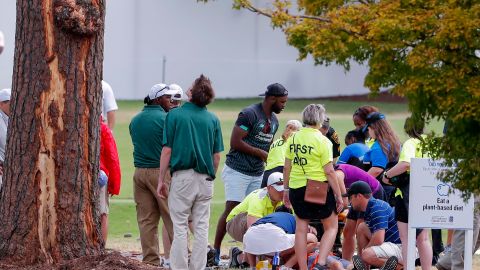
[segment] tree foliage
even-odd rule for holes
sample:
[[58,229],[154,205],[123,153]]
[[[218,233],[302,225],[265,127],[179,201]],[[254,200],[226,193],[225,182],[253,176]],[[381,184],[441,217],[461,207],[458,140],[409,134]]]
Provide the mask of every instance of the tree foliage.
[[251,0],[234,0],[234,7],[248,9],[254,12],[270,17],[273,27],[279,28],[285,33],[288,43],[299,50],[299,61],[309,56],[313,57],[315,64],[328,65],[333,63],[342,66],[348,71],[352,62],[368,65],[369,71],[363,84],[375,93],[383,89],[389,89],[394,93],[409,98],[409,109],[414,117],[428,122],[432,120],[448,120],[449,124],[446,135],[432,134],[426,146],[434,158],[445,158],[447,165],[457,164],[457,168],[442,175],[443,179],[462,191],[480,193],[480,135],[480,57],[480,2],[465,0],[360,0],[356,1],[346,0],[273,0],[269,8],[261,9],[253,5]]

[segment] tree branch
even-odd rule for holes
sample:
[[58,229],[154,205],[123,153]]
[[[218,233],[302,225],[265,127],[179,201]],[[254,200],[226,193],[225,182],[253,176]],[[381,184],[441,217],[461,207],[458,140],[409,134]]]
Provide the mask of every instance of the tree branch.
[[[272,18],[273,17],[272,13],[271,13],[267,11],[256,7],[251,4],[249,0],[244,2],[242,0],[241,6],[250,11],[268,17]],[[290,16],[297,19],[306,19],[315,20],[327,23],[331,23],[331,20],[326,18],[315,16],[300,14],[295,15],[287,14]]]

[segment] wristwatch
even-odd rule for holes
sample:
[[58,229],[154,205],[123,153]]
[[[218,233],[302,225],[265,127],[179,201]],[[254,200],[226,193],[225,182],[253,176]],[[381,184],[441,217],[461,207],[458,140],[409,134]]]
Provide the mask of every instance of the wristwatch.
[[390,180],[391,178],[387,176],[387,171],[385,171],[383,175],[386,179]]

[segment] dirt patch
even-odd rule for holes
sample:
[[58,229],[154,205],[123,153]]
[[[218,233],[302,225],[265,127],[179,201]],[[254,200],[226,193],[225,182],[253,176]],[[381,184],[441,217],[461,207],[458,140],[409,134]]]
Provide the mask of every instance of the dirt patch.
[[158,270],[163,268],[153,266],[142,263],[142,262],[130,257],[129,253],[121,253],[117,251],[107,251],[105,255],[83,257],[65,262],[58,265],[48,265],[22,266],[8,265],[0,262],[0,269],[5,270],[88,270],[92,269],[99,270]]

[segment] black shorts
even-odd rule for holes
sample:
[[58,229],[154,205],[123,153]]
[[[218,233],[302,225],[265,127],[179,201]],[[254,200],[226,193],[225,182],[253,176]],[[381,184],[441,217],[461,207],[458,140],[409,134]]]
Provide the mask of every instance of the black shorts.
[[336,203],[333,191],[330,187],[328,190],[326,204],[322,205],[306,202],[304,200],[305,193],[306,187],[296,188],[297,189],[290,188],[289,193],[289,198],[295,213],[299,218],[304,219],[312,220],[313,219],[324,219],[329,217],[332,213],[336,211]]
[[[349,211],[347,215],[347,219],[356,220],[357,220],[360,218],[364,219],[363,218],[363,213],[359,211],[354,210],[350,204],[349,209]],[[385,192],[382,186],[380,184],[380,188],[377,191],[377,192],[373,194],[373,198],[381,200],[386,201],[386,197]]]
[[261,184],[261,188],[263,188],[267,186],[268,177],[273,173],[275,172],[279,172],[283,173],[283,170],[284,166],[277,166],[277,167],[267,170],[264,171],[263,176],[262,182]]
[[400,196],[396,196],[395,199],[395,215],[396,221],[402,222],[404,223],[408,223],[408,217],[409,197],[409,188],[402,188],[402,197]]

